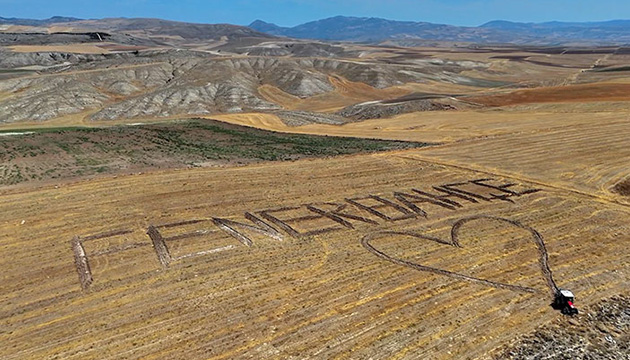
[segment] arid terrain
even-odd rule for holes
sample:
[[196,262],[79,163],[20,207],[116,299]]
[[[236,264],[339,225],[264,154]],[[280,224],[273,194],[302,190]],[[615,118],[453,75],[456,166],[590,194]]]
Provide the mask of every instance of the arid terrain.
[[[278,38],[232,25],[186,27],[180,23],[104,19],[36,25],[3,25],[0,43],[0,265],[3,270],[0,297],[0,359],[528,359],[554,358],[629,359],[628,299],[630,286],[630,166],[630,75],[626,50],[612,47],[525,47],[440,43],[435,46],[405,47]],[[557,288],[573,290],[581,314],[568,318],[550,306]]]

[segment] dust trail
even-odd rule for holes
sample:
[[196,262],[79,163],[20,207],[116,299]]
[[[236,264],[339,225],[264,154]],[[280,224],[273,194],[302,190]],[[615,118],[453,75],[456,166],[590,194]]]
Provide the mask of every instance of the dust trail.
[[542,275],[545,279],[553,297],[557,293],[558,289],[553,278],[552,273],[548,263],[548,255],[543,238],[536,230],[517,221],[499,217],[486,215],[476,215],[458,220],[451,228],[451,239],[448,241],[437,238],[427,236],[410,231],[384,231],[372,233],[367,235],[362,238],[361,243],[368,251],[379,257],[396,264],[412,268],[419,271],[423,271],[448,276],[456,279],[478,283],[493,287],[522,292],[532,293],[539,292],[536,289],[524,286],[507,284],[473,277],[445,270],[427,266],[396,258],[389,255],[375,248],[370,242],[376,239],[392,235],[399,235],[412,237],[436,242],[444,245],[456,247],[462,247],[458,240],[459,233],[462,226],[472,221],[481,220],[492,220],[504,222],[516,227],[529,231],[532,235],[533,240],[537,247],[539,254],[539,263]]

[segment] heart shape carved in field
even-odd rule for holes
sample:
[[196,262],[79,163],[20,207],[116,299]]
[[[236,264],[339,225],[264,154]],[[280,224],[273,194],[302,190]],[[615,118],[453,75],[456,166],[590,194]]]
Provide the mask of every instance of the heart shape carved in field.
[[528,231],[532,234],[532,240],[536,247],[539,254],[539,263],[541,272],[552,294],[556,293],[558,289],[553,279],[551,271],[548,264],[548,254],[542,237],[536,230],[517,221],[499,217],[484,215],[478,215],[461,219],[454,223],[451,229],[451,236],[450,241],[428,236],[412,231],[384,231],[372,233],[365,236],[361,241],[362,245],[369,251],[375,255],[388,261],[420,271],[434,273],[451,277],[457,279],[486,285],[497,288],[507,289],[515,291],[533,293],[538,291],[533,288],[524,286],[508,284],[470,276],[443,269],[437,268],[416,263],[391,256],[373,246],[371,241],[389,236],[404,236],[431,241],[440,244],[453,247],[456,252],[458,248],[462,248],[458,240],[459,232],[462,226],[472,221],[484,219],[496,220]]

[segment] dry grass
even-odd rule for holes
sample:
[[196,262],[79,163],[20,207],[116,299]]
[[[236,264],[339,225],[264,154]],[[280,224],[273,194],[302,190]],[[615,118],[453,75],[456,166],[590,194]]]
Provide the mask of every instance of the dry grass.
[[46,30],[43,28],[30,26],[14,25],[10,25],[5,27],[2,32],[43,32]]
[[550,185],[581,191],[610,200],[614,199],[628,203],[627,199],[621,198],[610,191],[614,184],[628,176],[627,160],[630,156],[630,140],[626,135],[626,129],[630,126],[630,122],[627,118],[614,117],[606,121],[594,120],[590,123],[574,124],[556,128],[542,129],[536,132],[511,134],[487,139],[480,139],[460,144],[444,146],[431,151],[422,152],[421,159],[434,159],[444,162],[477,168],[509,175],[519,178],[526,178]]
[[340,136],[357,136],[370,138],[434,142],[453,142],[471,139],[492,137],[507,134],[518,134],[526,132],[533,132],[560,127],[570,127],[576,125],[597,122],[614,122],[627,118],[623,108],[619,112],[581,113],[568,115],[556,112],[502,111],[473,111],[423,112],[400,115],[392,118],[369,120],[361,122],[345,124],[341,126],[336,125],[316,124],[294,127],[286,126],[276,115],[255,113],[249,114],[235,114],[207,116],[211,118],[241,125],[258,127],[269,130],[294,133],[325,134]]
[[97,54],[110,53],[109,49],[97,45],[89,44],[75,44],[71,45],[18,45],[9,47],[12,51],[17,52],[57,52],[78,53]]
[[62,32],[73,32],[75,29],[73,27],[69,26],[50,26],[47,28],[49,33]]
[[389,119],[381,119],[348,124],[343,126],[313,125],[291,128],[277,122],[264,122],[259,119],[270,119],[268,115],[236,115],[216,117],[220,120],[281,131],[347,136],[351,135],[374,138],[449,143],[443,146],[426,150],[414,155],[422,159],[476,168],[485,171],[498,173],[583,192],[611,200],[626,202],[624,198],[610,190],[615,184],[628,176],[627,160],[630,156],[630,141],[625,134],[630,122],[625,112],[580,113],[568,114],[555,113],[504,112],[453,112],[449,113],[424,113],[408,114]]

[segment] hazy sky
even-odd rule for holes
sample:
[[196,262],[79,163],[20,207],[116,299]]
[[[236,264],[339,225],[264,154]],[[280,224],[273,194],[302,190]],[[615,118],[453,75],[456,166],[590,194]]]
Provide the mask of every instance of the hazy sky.
[[46,18],[56,15],[71,16],[84,18],[121,17],[153,17],[183,21],[209,23],[227,23],[247,25],[257,18],[285,26],[291,26],[305,22],[338,15],[380,17],[397,20],[424,21],[447,24],[476,26],[491,20],[499,19],[525,22],[562,21],[595,21],[615,19],[630,19],[630,1],[626,0],[420,0],[217,0],[104,0],[83,1],[77,0],[0,0],[0,17]]

